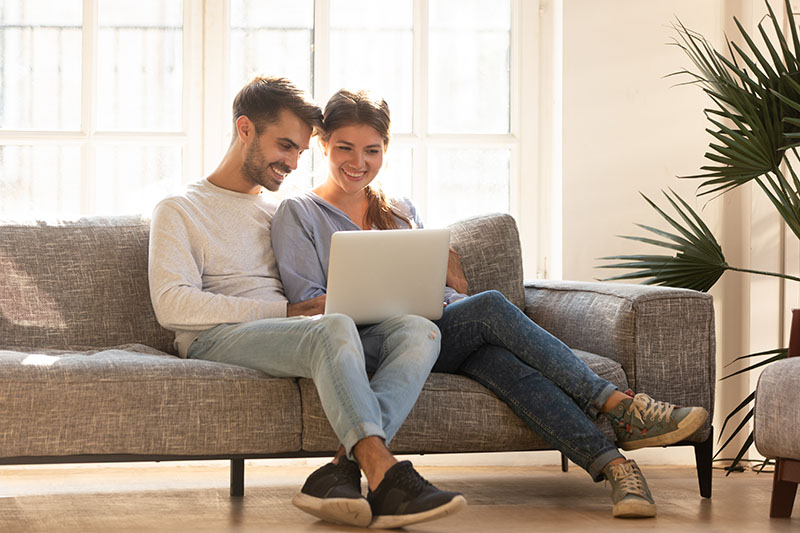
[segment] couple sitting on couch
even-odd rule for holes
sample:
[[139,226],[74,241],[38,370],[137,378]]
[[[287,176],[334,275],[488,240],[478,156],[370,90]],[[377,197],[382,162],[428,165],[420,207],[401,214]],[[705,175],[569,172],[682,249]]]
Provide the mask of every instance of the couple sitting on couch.
[[[330,239],[334,231],[422,227],[412,203],[391,200],[370,185],[380,169],[389,141],[389,109],[385,102],[364,92],[338,91],[323,111],[287,79],[256,77],[239,92],[233,103],[234,134],[228,150],[218,167],[205,179],[189,186],[183,194],[164,199],[153,212],[149,259],[151,299],[160,324],[176,333],[176,344],[181,356],[251,367],[276,377],[312,377],[328,419],[341,443],[333,460],[312,473],[292,503],[315,516],[335,523],[376,527],[398,527],[446,516],[466,506],[462,494],[439,490],[422,478],[408,461],[398,462],[386,447],[407,416],[431,371],[465,374],[488,387],[546,441],[587,471],[595,481],[607,478],[611,482],[614,517],[655,516],[655,504],[639,467],[618,451],[675,443],[694,433],[708,416],[701,407],[681,408],[639,394],[631,396],[594,374],[569,348],[541,328],[495,290],[465,297],[466,283],[457,260],[450,265],[443,318],[435,322],[416,316],[401,316],[361,328],[343,315],[323,315]],[[277,210],[261,193],[278,189],[308,146],[315,133],[328,163],[328,179],[312,191],[284,201]],[[618,441],[613,443],[590,421],[601,414],[610,419]],[[367,475],[368,496],[361,495],[361,470]]]

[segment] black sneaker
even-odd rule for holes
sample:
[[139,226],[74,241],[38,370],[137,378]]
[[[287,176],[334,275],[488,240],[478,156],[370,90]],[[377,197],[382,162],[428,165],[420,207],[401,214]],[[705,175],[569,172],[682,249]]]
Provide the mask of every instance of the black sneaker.
[[293,498],[292,503],[300,509],[320,519],[337,524],[350,525],[364,527],[371,523],[372,517],[370,505],[361,493],[361,473],[358,464],[342,456],[337,464],[329,463],[319,468],[310,475],[299,493]]
[[384,478],[375,491],[370,491],[367,498],[372,510],[373,521],[370,525],[371,528],[397,528],[416,523],[437,519],[459,511],[466,506],[466,500],[460,493],[441,491],[421,477],[409,461],[402,461],[391,467],[386,473]]

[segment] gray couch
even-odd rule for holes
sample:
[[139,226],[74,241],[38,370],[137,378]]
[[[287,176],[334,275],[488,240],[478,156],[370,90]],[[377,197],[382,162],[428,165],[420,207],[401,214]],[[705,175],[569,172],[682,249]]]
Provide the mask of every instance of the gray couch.
[[[278,379],[250,369],[177,357],[172,345],[173,335],[157,324],[149,299],[147,279],[148,220],[133,217],[98,217],[58,223],[0,223],[0,464],[209,459],[231,459],[231,495],[243,495],[245,458],[294,457],[332,454],[338,443],[324,415],[312,381],[304,379]],[[618,385],[683,405],[700,405],[714,413],[715,345],[712,299],[708,295],[692,291],[619,284],[536,281],[524,285],[518,232],[514,220],[508,215],[487,215],[453,224],[452,243],[461,255],[472,292],[497,288],[539,323],[569,344],[596,372]],[[395,453],[429,453],[540,450],[549,447],[487,389],[461,375],[432,374],[408,419],[390,445]],[[701,494],[710,497],[712,428],[709,422],[683,444],[695,445]]]

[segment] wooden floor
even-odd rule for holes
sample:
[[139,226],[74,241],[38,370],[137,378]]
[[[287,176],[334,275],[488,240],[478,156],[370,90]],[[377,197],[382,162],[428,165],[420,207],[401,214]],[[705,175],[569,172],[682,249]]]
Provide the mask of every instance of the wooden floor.
[[[59,532],[174,531],[198,532],[255,531],[306,532],[360,531],[322,523],[294,508],[289,501],[314,466],[275,466],[266,461],[247,462],[245,498],[229,498],[227,463],[177,463],[40,467],[0,467],[0,532]],[[800,497],[791,519],[768,519],[768,510],[772,475],[749,472],[737,473],[725,478],[723,471],[715,471],[713,499],[700,499],[693,467],[643,467],[659,508],[656,519],[624,520],[612,518],[608,487],[603,483],[594,484],[584,472],[573,466],[567,474],[548,466],[470,467],[419,467],[424,476],[442,488],[464,492],[470,504],[465,511],[438,521],[411,526],[406,531],[442,532],[591,531],[595,533],[617,531],[729,532],[800,531]]]

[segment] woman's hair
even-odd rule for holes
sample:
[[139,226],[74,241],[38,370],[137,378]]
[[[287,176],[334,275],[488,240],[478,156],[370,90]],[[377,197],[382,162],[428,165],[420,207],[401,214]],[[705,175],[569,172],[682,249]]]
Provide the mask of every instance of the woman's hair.
[[233,102],[233,120],[234,140],[236,136],[236,122],[240,116],[247,116],[254,124],[258,136],[264,128],[277,120],[281,110],[285,109],[295,114],[313,129],[316,134],[322,126],[322,111],[306,92],[295,86],[292,82],[285,78],[256,76],[239,91]]
[[[328,101],[324,110],[322,130],[319,134],[320,139],[327,144],[333,131],[342,127],[354,125],[367,125],[375,129],[382,138],[384,151],[388,146],[391,137],[390,130],[390,113],[388,105],[385,100],[372,94],[367,91],[361,90],[354,92],[344,89],[340,89]],[[414,227],[414,221],[396,210],[379,186],[371,184],[364,189],[368,202],[365,218],[366,223],[379,229],[398,229],[397,218],[406,222],[410,227]]]

